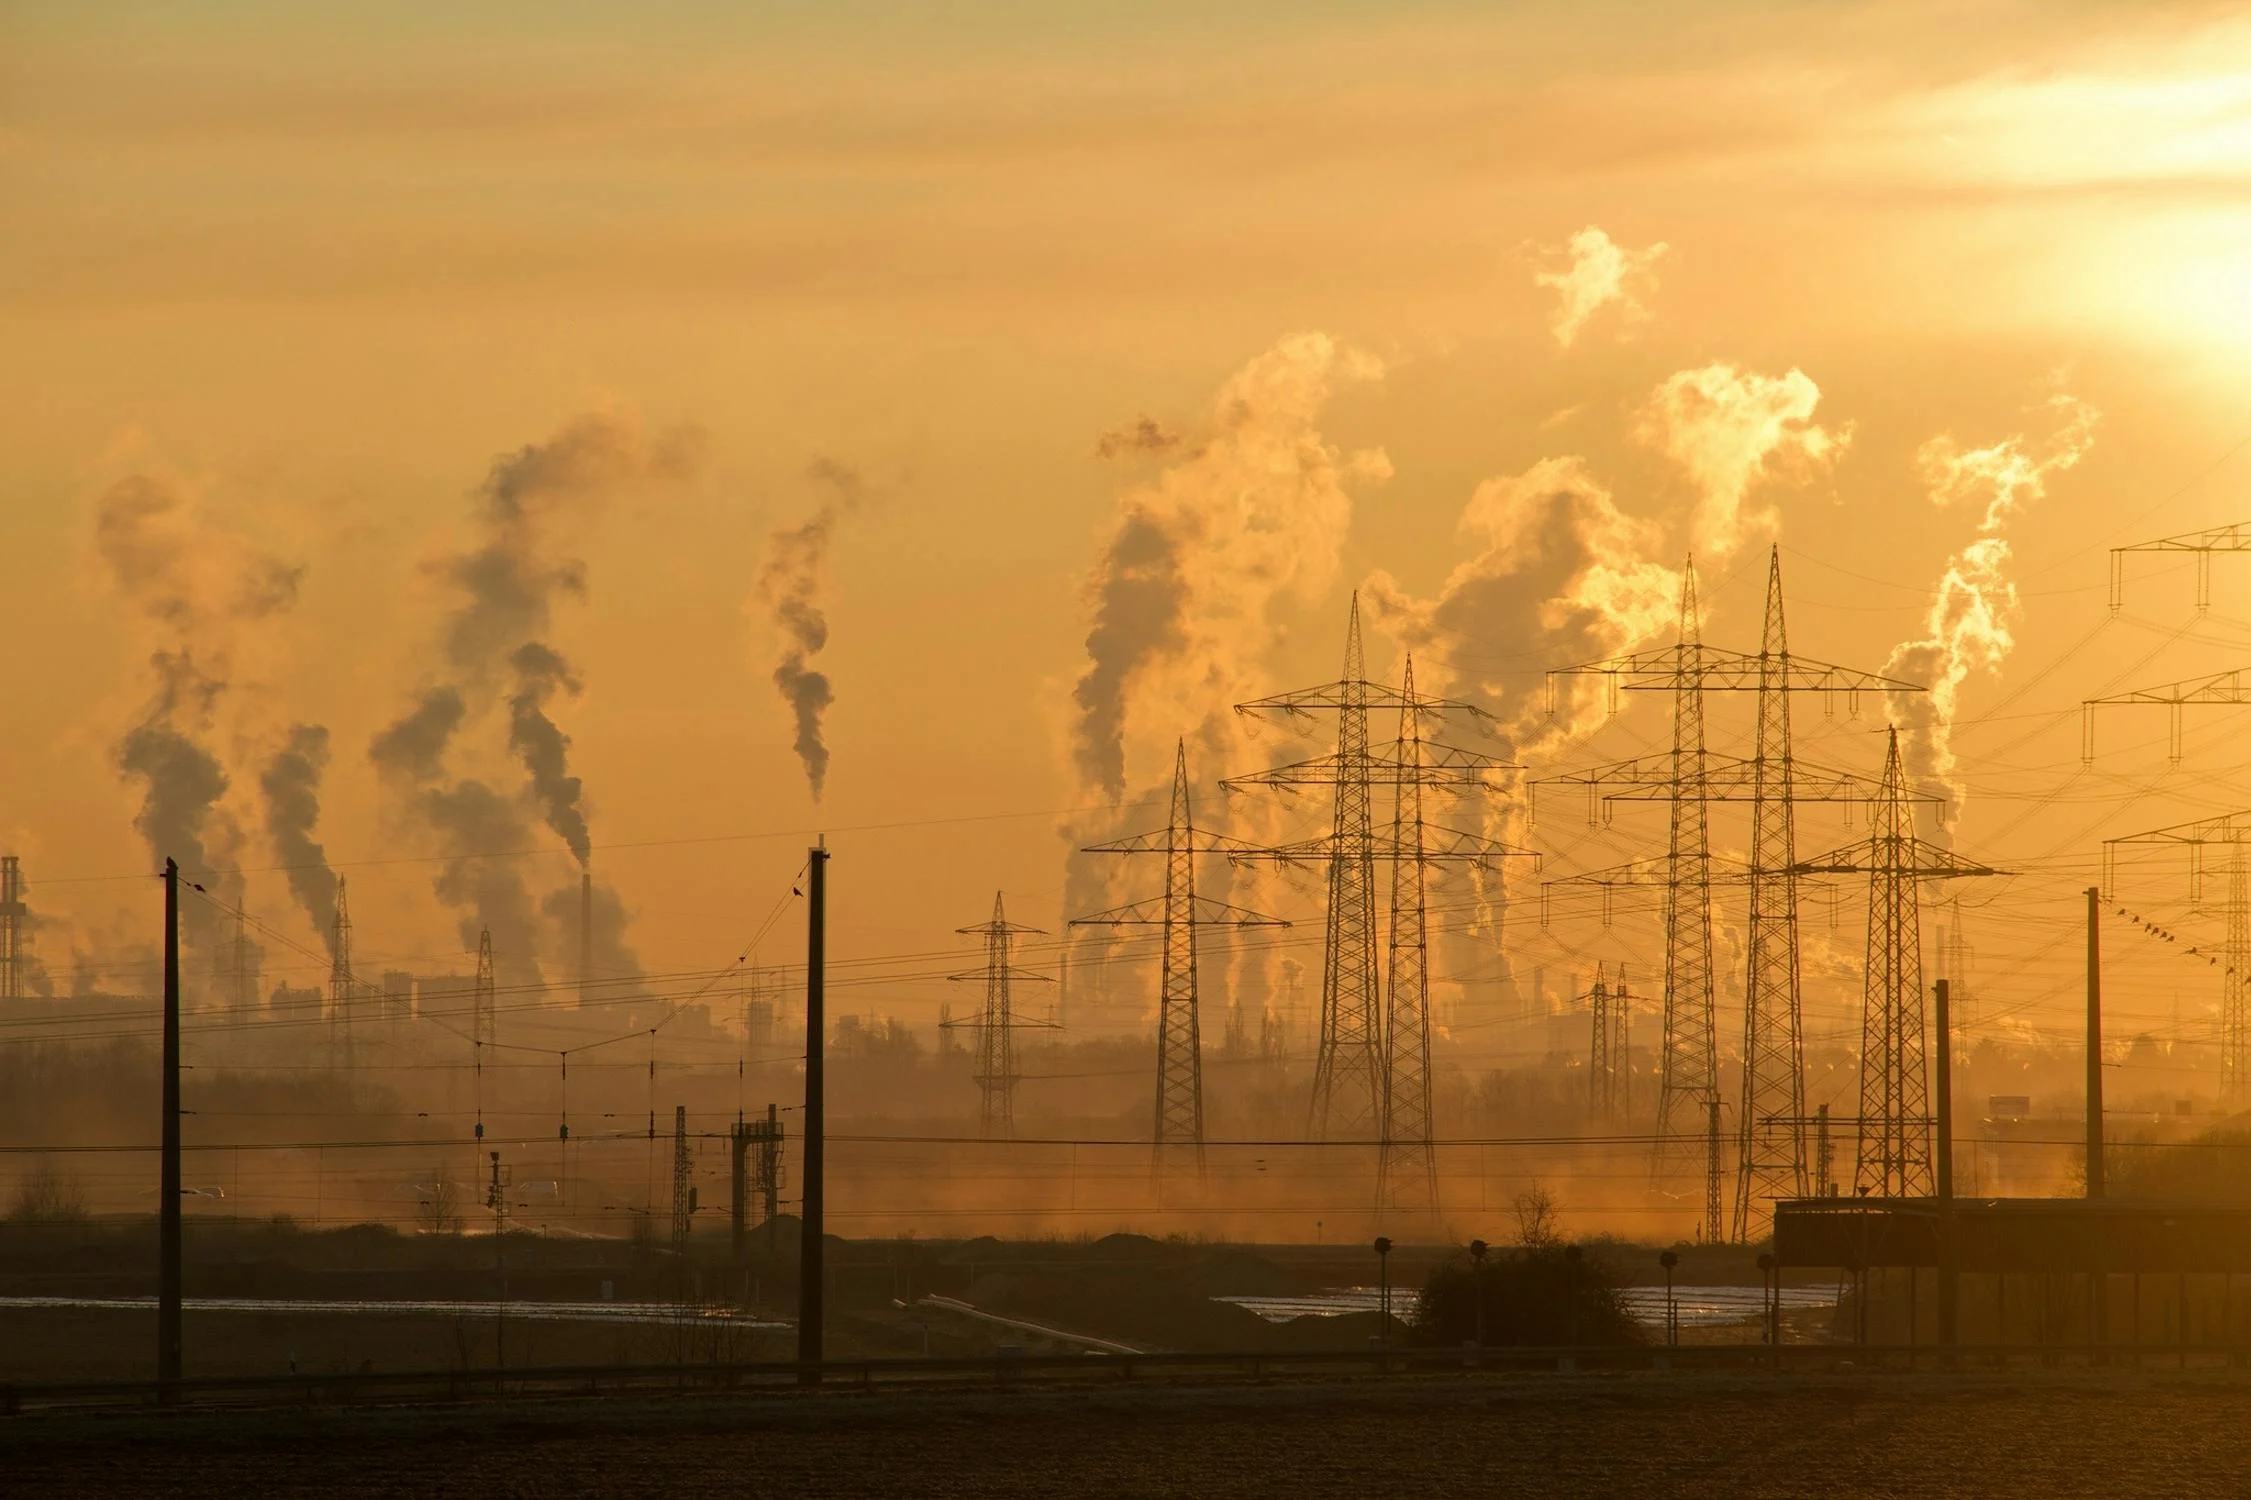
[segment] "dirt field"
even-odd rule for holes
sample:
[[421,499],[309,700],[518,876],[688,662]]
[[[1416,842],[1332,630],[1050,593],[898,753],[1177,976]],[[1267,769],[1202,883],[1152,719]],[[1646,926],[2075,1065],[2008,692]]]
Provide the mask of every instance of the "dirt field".
[[2250,1495],[2251,1377],[2025,1373],[2007,1376],[1491,1378],[1241,1388],[803,1396],[320,1412],[16,1419],[0,1426],[0,1487],[10,1496],[125,1495],[393,1496],[456,1493],[489,1497],[666,1496],[1236,1496],[1541,1495],[1725,1497],[2209,1497]]

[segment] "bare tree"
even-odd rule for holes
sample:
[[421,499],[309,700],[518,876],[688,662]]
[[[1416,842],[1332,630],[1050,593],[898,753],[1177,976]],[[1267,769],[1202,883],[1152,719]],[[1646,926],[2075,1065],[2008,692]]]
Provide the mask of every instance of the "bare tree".
[[451,1181],[442,1168],[433,1169],[430,1181],[420,1199],[418,1207],[418,1225],[424,1232],[436,1234],[459,1234],[464,1226],[464,1196],[458,1185]]
[[41,1162],[17,1182],[6,1217],[11,1223],[47,1225],[81,1223],[89,1216],[82,1185],[49,1163]]
[[1516,1196],[1513,1205],[1519,1244],[1528,1249],[1544,1249],[1562,1243],[1560,1206],[1554,1196],[1544,1185],[1535,1183],[1532,1187]]

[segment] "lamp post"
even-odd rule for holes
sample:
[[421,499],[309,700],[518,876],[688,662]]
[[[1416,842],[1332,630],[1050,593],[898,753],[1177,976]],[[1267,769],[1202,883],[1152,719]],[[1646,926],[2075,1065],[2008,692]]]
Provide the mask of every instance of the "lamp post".
[[1378,1235],[1373,1242],[1373,1248],[1379,1259],[1380,1313],[1379,1344],[1387,1345],[1389,1341],[1391,1315],[1388,1270],[1388,1256],[1393,1247],[1392,1242],[1388,1237]]
[[1659,1260],[1665,1273],[1666,1283],[1666,1302],[1665,1315],[1666,1341],[1669,1346],[1677,1345],[1677,1318],[1674,1289],[1674,1273],[1680,1259],[1675,1251],[1668,1249],[1660,1253]]
[[1582,1249],[1577,1243],[1565,1246],[1564,1252],[1567,1280],[1567,1295],[1566,1299],[1568,1342],[1570,1346],[1576,1348],[1579,1342],[1579,1310],[1577,1291],[1578,1272],[1583,1253]]
[[1488,1244],[1481,1239],[1472,1239],[1467,1248],[1473,1263],[1472,1282],[1476,1343],[1481,1350],[1487,1346],[1487,1317],[1484,1284],[1484,1263],[1489,1250]]

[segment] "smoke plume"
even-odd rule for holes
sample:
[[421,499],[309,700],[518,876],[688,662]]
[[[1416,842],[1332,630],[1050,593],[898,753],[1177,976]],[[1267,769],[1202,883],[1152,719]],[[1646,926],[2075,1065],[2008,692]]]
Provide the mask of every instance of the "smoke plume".
[[[601,411],[571,418],[546,439],[499,457],[473,495],[471,541],[433,566],[455,598],[441,626],[438,678],[369,743],[369,755],[400,818],[427,834],[446,861],[433,881],[433,892],[457,915],[464,948],[487,926],[515,980],[537,979],[538,913],[520,869],[509,858],[532,841],[531,810],[565,842],[583,868],[591,851],[582,783],[568,768],[569,739],[548,712],[557,691],[576,696],[582,684],[548,639],[557,603],[587,597],[585,563],[559,550],[557,533],[574,515],[599,506],[628,485],[682,480],[692,472],[701,440],[692,428],[650,434],[626,415]],[[520,795],[496,790],[485,764],[498,746],[484,735],[493,718],[505,711],[505,749],[524,775]],[[448,763],[458,757],[473,764],[457,774]]]
[[1695,555],[1717,562],[1732,554],[1753,532],[1770,532],[1778,521],[1773,511],[1746,508],[1752,487],[1770,476],[1805,477],[1831,465],[1850,440],[1850,426],[1827,429],[1811,421],[1821,396],[1816,383],[1795,368],[1781,377],[1764,376],[1723,362],[1675,373],[1657,387],[1640,415],[1638,437],[1679,464],[1699,492],[1690,527]]
[[[119,775],[139,785],[141,801],[134,822],[156,860],[173,858],[224,901],[239,905],[243,887],[239,870],[212,868],[237,853],[238,834],[222,803],[231,783],[217,749],[217,711],[234,678],[237,656],[258,626],[293,607],[303,570],[265,552],[205,510],[195,497],[175,483],[135,474],[110,486],[96,501],[94,549],[115,595],[153,638],[150,697],[114,745]],[[213,912],[202,903],[190,903],[182,920],[190,945],[208,947],[216,936]]]
[[559,689],[575,696],[581,687],[560,655],[539,642],[528,642],[511,656],[518,686],[510,701],[509,745],[524,766],[535,802],[542,808],[546,824],[569,845],[583,870],[590,861],[590,835],[580,802],[581,779],[566,772],[569,739],[544,712],[549,697]]
[[1933,438],[1918,450],[1915,465],[1935,507],[1982,504],[1976,536],[1947,561],[1925,620],[1923,636],[1895,646],[1885,667],[1886,675],[1927,686],[1927,693],[1892,693],[1889,706],[1893,722],[1903,730],[1902,753],[1908,773],[1921,788],[1942,794],[1937,831],[1944,834],[1958,818],[1962,796],[1950,737],[1962,687],[1974,672],[1997,673],[2015,646],[2012,629],[2020,608],[2016,585],[2007,574],[2013,551],[2004,533],[2012,517],[2044,496],[2049,478],[2076,465],[2091,447],[2099,413],[2085,402],[2059,391],[2044,404],[2058,426],[2037,445],[2018,434],[1986,447],[1964,450],[1949,433]]
[[1669,248],[1661,241],[1637,251],[1616,244],[1603,229],[1591,225],[1573,234],[1564,245],[1538,247],[1546,257],[1565,260],[1560,269],[1535,271],[1534,280],[1539,286],[1556,289],[1559,299],[1550,328],[1559,346],[1569,347],[1597,313],[1615,303],[1626,320],[1638,320],[1649,316],[1642,293],[1655,290],[1654,265]]
[[1265,658],[1275,638],[1274,604],[1286,595],[1310,602],[1331,586],[1353,505],[1345,485],[1389,478],[1390,464],[1380,449],[1345,455],[1323,437],[1316,422],[1338,385],[1382,378],[1382,363],[1317,332],[1288,336],[1226,380],[1212,403],[1206,436],[1149,482],[1127,491],[1086,591],[1091,617],[1085,665],[1074,688],[1071,751],[1081,782],[1113,802],[1124,798],[1128,778],[1169,775],[1174,739],[1225,720],[1231,705],[1263,689]]
[[813,462],[807,475],[831,492],[811,517],[797,527],[778,530],[771,536],[769,554],[756,589],[780,638],[780,655],[771,678],[794,717],[793,749],[801,761],[813,800],[821,800],[830,758],[823,731],[823,716],[835,699],[829,677],[808,664],[828,643],[828,624],[820,599],[825,584],[828,551],[837,521],[864,502],[865,488],[856,472],[824,457]]
[[333,946],[333,922],[339,884],[322,845],[314,836],[320,813],[319,793],[330,752],[330,735],[324,726],[301,724],[293,726],[283,747],[270,759],[260,777],[268,836],[286,872],[292,895],[314,928]]

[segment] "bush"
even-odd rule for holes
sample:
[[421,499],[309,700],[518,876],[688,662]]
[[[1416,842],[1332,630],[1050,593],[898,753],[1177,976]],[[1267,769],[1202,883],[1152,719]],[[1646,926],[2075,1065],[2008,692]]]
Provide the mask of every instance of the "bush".
[[49,1164],[41,1163],[18,1181],[7,1214],[8,1221],[15,1224],[38,1225],[83,1223],[89,1216],[82,1186]]
[[1410,1325],[1410,1338],[1421,1345],[1450,1346],[1477,1341],[1479,1300],[1484,1300],[1484,1341],[1491,1346],[1629,1345],[1643,1342],[1646,1336],[1618,1298],[1619,1275],[1603,1258],[1549,1241],[1492,1253],[1481,1268],[1466,1259],[1434,1270],[1417,1300]]

